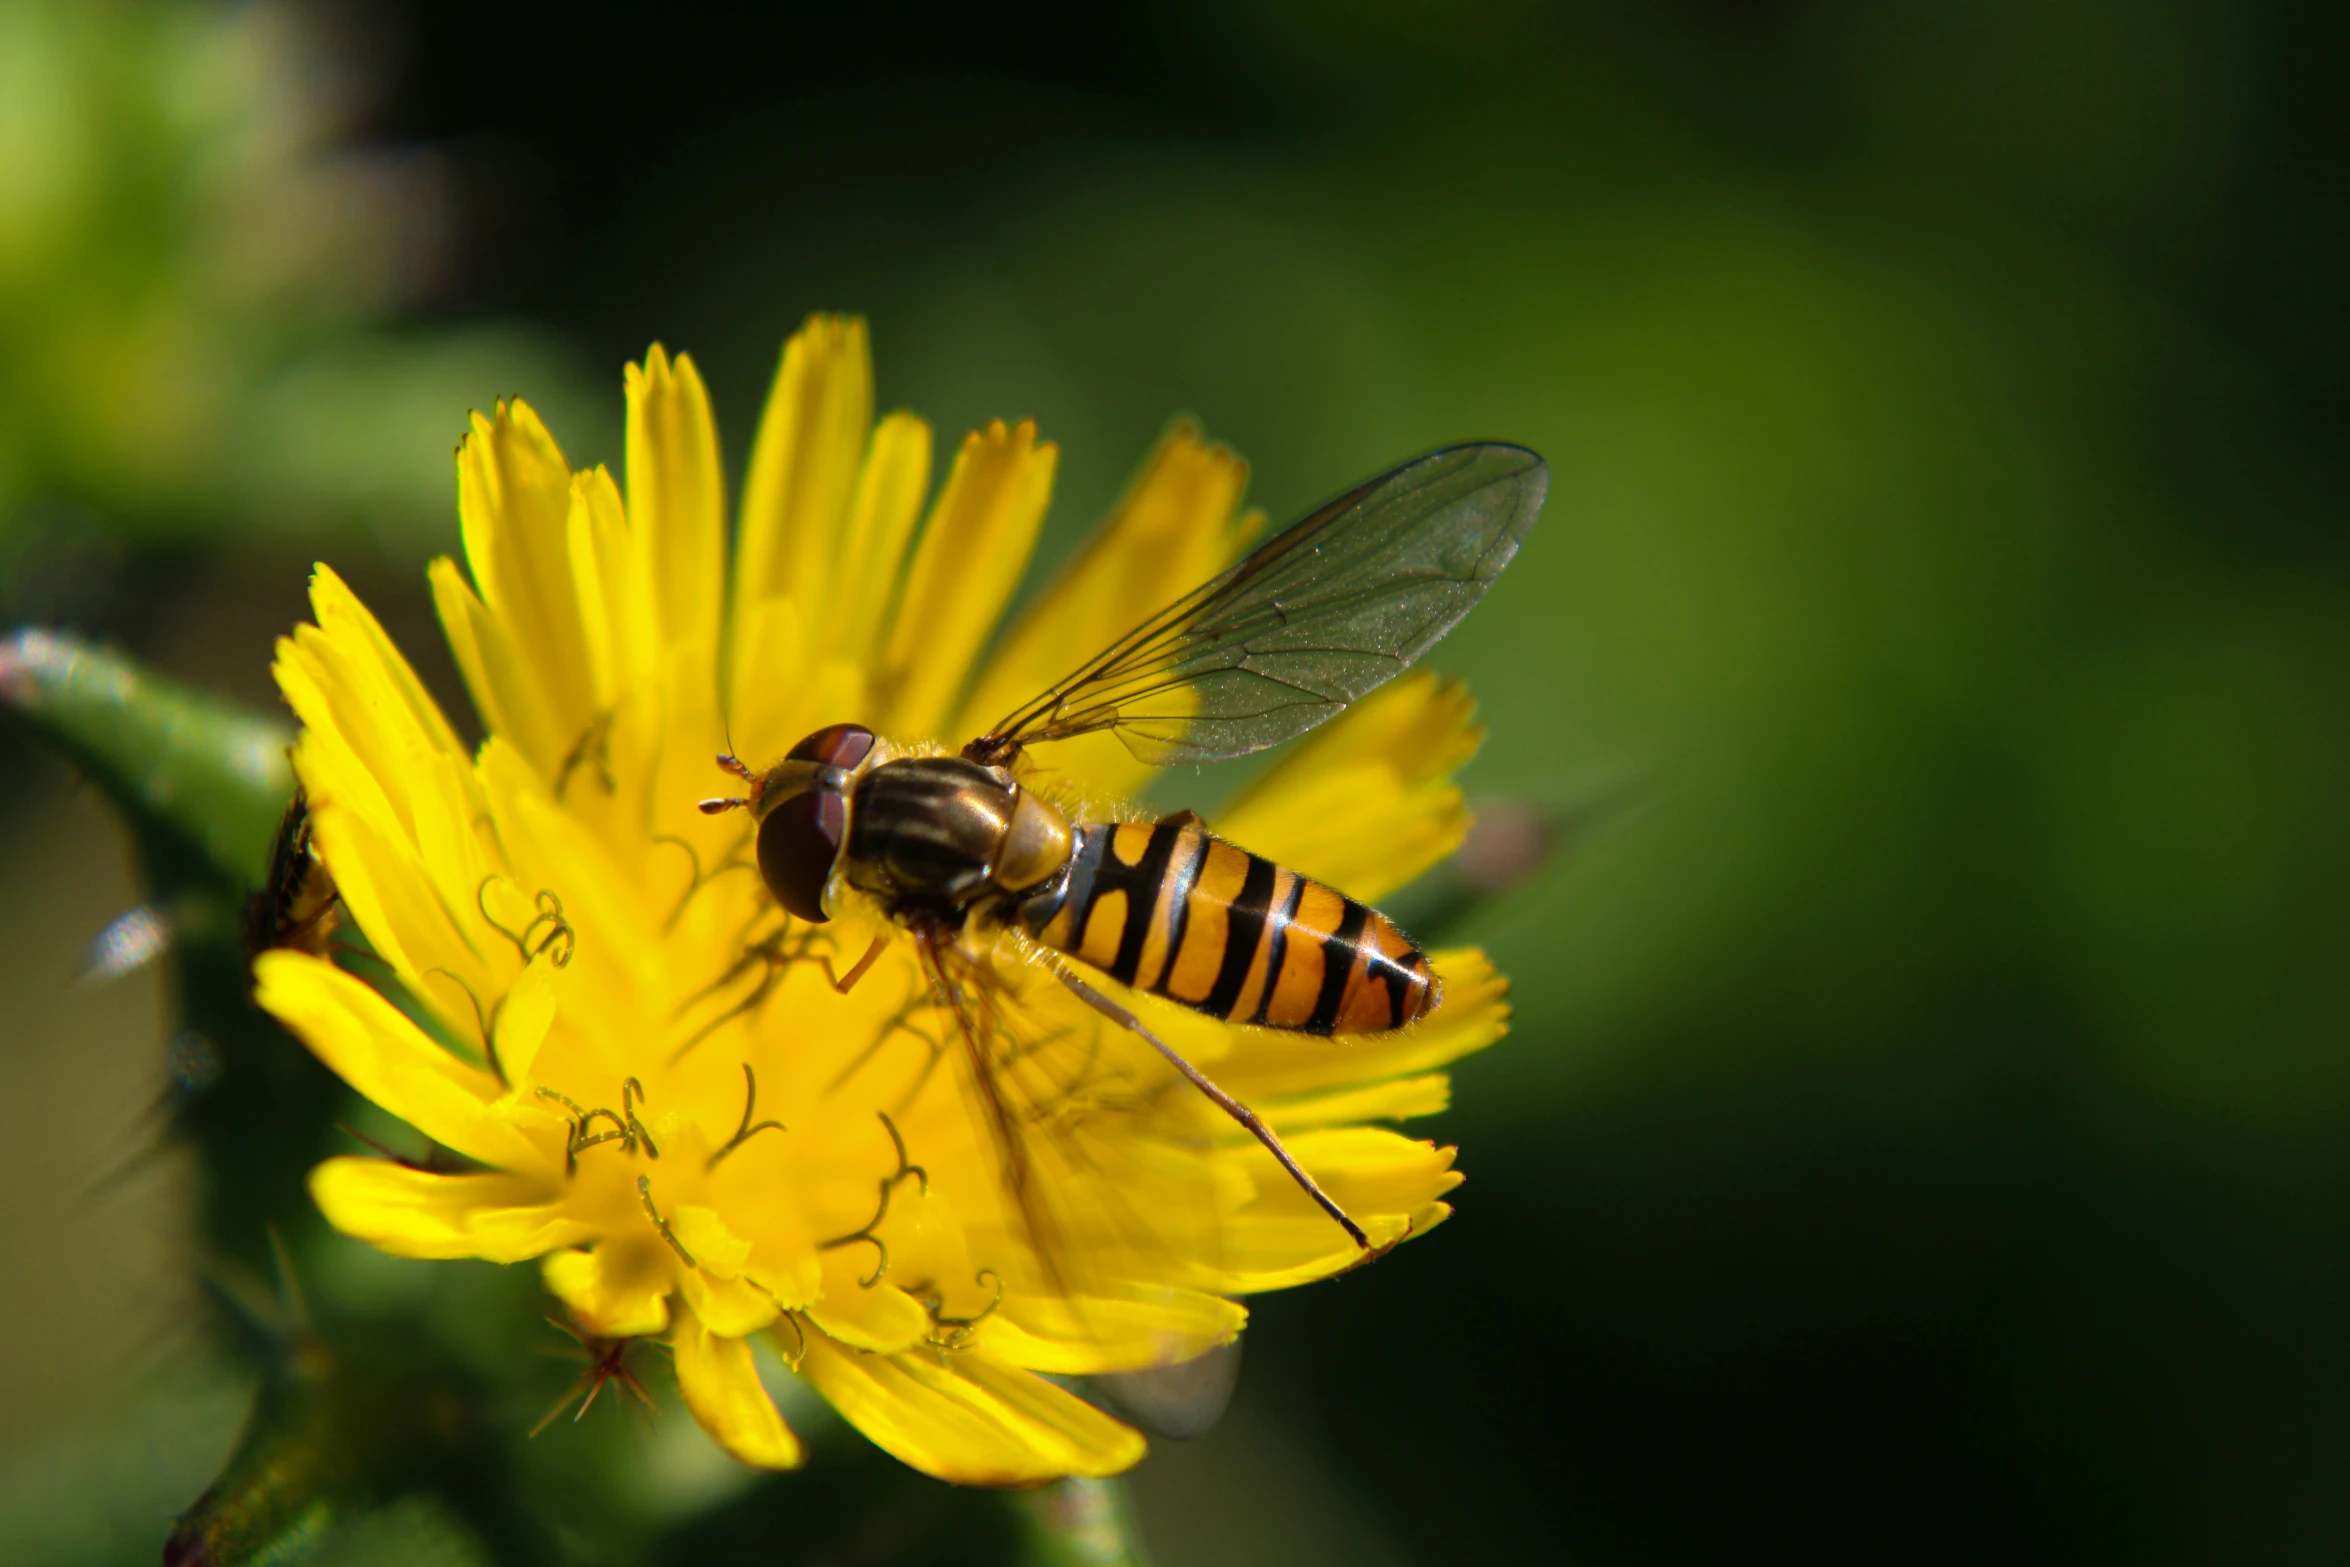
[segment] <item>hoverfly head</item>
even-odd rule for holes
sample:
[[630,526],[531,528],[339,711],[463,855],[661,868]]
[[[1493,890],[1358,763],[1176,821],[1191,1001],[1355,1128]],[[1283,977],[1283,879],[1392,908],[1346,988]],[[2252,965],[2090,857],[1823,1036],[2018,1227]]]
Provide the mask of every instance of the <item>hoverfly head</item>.
[[857,768],[871,756],[876,739],[870,729],[840,723],[814,732],[790,749],[785,759],[752,780],[747,805],[759,823],[756,850],[760,872],[774,898],[793,916],[816,924],[827,921],[823,893],[839,860],[846,836],[849,797]]

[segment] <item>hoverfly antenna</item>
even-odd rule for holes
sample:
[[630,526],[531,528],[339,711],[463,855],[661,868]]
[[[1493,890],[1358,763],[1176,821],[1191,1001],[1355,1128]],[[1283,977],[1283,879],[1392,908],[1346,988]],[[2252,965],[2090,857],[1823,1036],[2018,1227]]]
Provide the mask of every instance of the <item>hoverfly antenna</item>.
[[747,807],[750,801],[739,797],[714,797],[704,799],[698,802],[698,808],[703,814],[715,816],[734,809]]
[[716,764],[722,769],[747,781],[754,781],[757,774],[736,756],[730,752],[719,754],[716,758]]

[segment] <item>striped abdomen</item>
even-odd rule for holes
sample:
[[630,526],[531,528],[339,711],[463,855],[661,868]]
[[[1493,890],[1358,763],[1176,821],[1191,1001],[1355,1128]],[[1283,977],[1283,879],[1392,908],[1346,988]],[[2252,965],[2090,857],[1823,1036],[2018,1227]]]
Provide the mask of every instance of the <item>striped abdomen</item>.
[[1065,892],[1030,934],[1120,981],[1225,1020],[1316,1034],[1375,1032],[1397,1028],[1426,1014],[1436,1003],[1437,989],[1426,958],[1386,917],[1328,887],[1190,826],[1163,821],[1157,824],[1091,824],[1080,827]]

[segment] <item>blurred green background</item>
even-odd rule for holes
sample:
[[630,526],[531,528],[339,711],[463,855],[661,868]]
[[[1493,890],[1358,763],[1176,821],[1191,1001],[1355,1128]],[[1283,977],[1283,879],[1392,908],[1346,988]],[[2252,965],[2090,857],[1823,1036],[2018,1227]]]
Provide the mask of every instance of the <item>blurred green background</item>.
[[[270,639],[300,614],[307,562],[332,558],[455,704],[421,563],[457,543],[448,454],[468,407],[527,394],[580,463],[618,458],[619,366],[656,337],[704,365],[737,473],[781,338],[814,307],[871,318],[881,396],[952,428],[1032,412],[1065,453],[1046,559],[1068,549],[1178,409],[1254,460],[1253,498],[1279,516],[1439,441],[1497,434],[1551,459],[1551,508],[1516,568],[1432,662],[1471,679],[1493,730],[1470,791],[1575,822],[1544,869],[1445,933],[1487,943],[1517,982],[1517,1031],[1457,1071],[1458,1219],[1376,1269],[1260,1303],[1231,1417],[1146,1463],[1133,1492],[1159,1564],[2078,1559],[2302,1563],[2350,1558],[2350,345],[2348,15],[2322,4],[1992,0],[1964,8],[1685,0],[1634,8],[1500,0],[775,10],[755,20],[619,5],[0,3],[0,617],[106,638],[189,682],[262,704]],[[83,946],[142,893],[117,821],[49,752],[0,728],[0,962],[10,1182],[0,1305],[0,1558],[144,1562],[229,1449],[247,1385],[199,1324],[197,1264],[260,1242],[206,1232],[234,1175],[152,1147],[176,1023],[162,977],[76,981]],[[852,1459],[747,1492],[674,1428],[647,1437],[602,1410],[530,1449],[558,1506],[569,1451],[663,1491],[669,1560],[990,1559],[976,1525],[901,1548],[835,1523],[854,1487],[932,1506]],[[394,1513],[328,1545],[334,1560],[483,1559],[459,1528]]]

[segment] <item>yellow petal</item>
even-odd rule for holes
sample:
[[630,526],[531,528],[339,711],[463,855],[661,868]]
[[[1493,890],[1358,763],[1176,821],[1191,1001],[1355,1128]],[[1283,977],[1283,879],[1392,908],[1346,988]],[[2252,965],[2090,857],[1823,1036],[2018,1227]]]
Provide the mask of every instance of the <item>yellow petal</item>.
[[[557,732],[576,735],[594,715],[590,670],[570,563],[568,525],[572,476],[549,432],[525,402],[499,403],[492,417],[477,413],[458,455],[460,511],[468,560],[479,595],[516,650],[527,650],[526,678],[535,684]],[[543,756],[534,750],[531,759],[551,776],[563,752]]]
[[549,1291],[562,1300],[582,1326],[605,1337],[632,1337],[660,1333],[670,1321],[668,1297],[676,1277],[675,1256],[656,1235],[629,1235],[604,1238],[593,1251],[563,1250],[545,1256],[541,1275]]
[[308,1182],[313,1199],[334,1228],[396,1255],[420,1258],[478,1258],[501,1263],[527,1260],[586,1239],[592,1230],[567,1215],[558,1189],[546,1181],[500,1173],[448,1175],[416,1170],[381,1159],[341,1156],[314,1168]]
[[570,554],[580,599],[583,633],[589,647],[598,710],[609,710],[654,684],[659,670],[660,617],[655,605],[653,573],[637,558],[639,543],[628,522],[625,505],[607,470],[600,467],[574,476],[568,524]]
[[411,843],[387,834],[365,813],[347,808],[336,792],[345,773],[316,760],[316,730],[307,733],[296,755],[305,782],[320,780],[311,797],[315,842],[335,875],[339,896],[381,957],[460,1039],[485,1046],[484,1024],[498,997],[502,976],[493,976],[470,943],[447,898],[436,894],[434,874]]
[[299,1036],[323,1062],[356,1090],[442,1144],[474,1159],[511,1169],[528,1169],[538,1164],[538,1150],[496,1111],[499,1086],[490,1075],[458,1061],[362,981],[307,953],[284,949],[264,953],[255,964],[258,1003]]
[[1073,1301],[1050,1296],[1011,1297],[981,1325],[988,1353],[1007,1363],[1054,1375],[1080,1375],[1144,1369],[1189,1360],[1233,1339],[1246,1324],[1246,1309],[1231,1301],[1195,1290],[1145,1287],[1143,1298],[1123,1300],[1085,1299]]
[[[821,1259],[811,1252],[788,1253],[774,1260],[754,1256],[746,1266],[745,1278],[781,1308],[795,1311],[804,1309],[821,1295]],[[794,1221],[805,1219],[803,1214],[791,1213],[765,1215],[782,1227],[796,1227]]]
[[[815,315],[787,342],[756,438],[744,500],[733,612],[739,626],[761,602],[789,594],[811,609],[830,600],[852,496],[859,479],[872,418],[871,369],[864,322],[855,318]],[[733,691],[754,674],[738,664]]]
[[1218,834],[1366,901],[1375,901],[1413,879],[1458,847],[1468,820],[1450,774],[1472,756],[1483,736],[1464,686],[1418,670],[1380,689],[1300,743],[1212,824]]
[[919,1303],[884,1277],[874,1277],[880,1254],[867,1241],[827,1250],[822,1254],[822,1293],[807,1313],[825,1333],[864,1349],[893,1353],[921,1343],[932,1333],[931,1318]]
[[783,1314],[783,1306],[776,1305],[776,1298],[745,1278],[714,1278],[690,1269],[678,1279],[695,1317],[710,1325],[710,1330],[735,1340],[758,1331]]
[[508,1083],[518,1087],[531,1083],[531,1068],[556,1014],[558,989],[563,970],[550,956],[541,956],[531,961],[507,993],[494,1022],[494,1059]]
[[669,1215],[673,1234],[695,1259],[699,1269],[715,1277],[727,1279],[741,1278],[754,1243],[731,1230],[718,1210],[698,1204],[681,1204]]
[[281,687],[305,725],[295,762],[309,792],[320,848],[347,891],[346,902],[364,930],[412,987],[433,966],[455,967],[472,983],[469,942],[447,911],[462,906],[486,864],[479,825],[486,811],[466,756],[436,708],[373,620],[331,573],[322,570],[313,580],[312,600],[318,623],[280,641],[277,673]]
[[976,659],[1022,573],[1049,500],[1058,447],[1037,440],[1033,420],[1008,427],[998,420],[965,440],[918,548],[888,642],[877,692],[881,728],[903,739],[935,737],[951,715]]
[[670,1215],[672,1232],[696,1263],[679,1275],[680,1286],[694,1315],[712,1332],[730,1338],[743,1338],[776,1320],[781,1310],[775,1299],[745,1277],[754,1243],[731,1230],[717,1209],[685,1203]]
[[1252,1106],[1285,1136],[1304,1129],[1381,1120],[1397,1120],[1440,1113],[1451,1103],[1449,1077],[1442,1073],[1433,1073],[1279,1102],[1259,1102]]
[[[1367,1234],[1376,1249],[1422,1233],[1450,1211],[1439,1199],[1463,1180],[1452,1168],[1453,1150],[1380,1128],[1350,1127],[1305,1132],[1285,1140],[1294,1156]],[[1222,1289],[1242,1294],[1292,1287],[1360,1265],[1367,1255],[1260,1150],[1247,1149],[1239,1155],[1250,1163],[1258,1198],[1231,1219],[1222,1265]]]
[[532,664],[505,625],[464,580],[455,563],[443,556],[427,567],[436,610],[460,672],[487,731],[506,739],[530,759],[542,778],[552,778],[571,745],[563,715],[552,706]]
[[[1196,424],[1180,420],[1166,432],[1127,492],[1062,576],[1023,616],[990,661],[949,734],[959,739],[977,735],[1072,672],[1080,660],[1105,648],[1152,614],[1224,568],[1245,532],[1236,515],[1247,477],[1247,465],[1226,447],[1203,441]],[[1153,773],[1111,735],[1057,743],[1036,765],[1067,776],[1078,788],[1120,798],[1135,794]]]
[[746,1279],[719,1279],[691,1269],[680,1276],[680,1286],[693,1315],[709,1325],[710,1331],[737,1339],[756,1332],[776,1321],[782,1312],[777,1301]]
[[337,574],[321,563],[314,568],[310,595],[314,615],[321,630],[339,640],[358,642],[407,721],[428,745],[447,756],[462,759],[463,749],[440,709],[380,623]]
[[921,1353],[871,1354],[840,1346],[821,1334],[811,1334],[798,1370],[839,1412],[874,1443],[914,1467],[959,1484],[1026,1485],[1071,1475],[1100,1476],[1120,1473],[1142,1459],[1147,1447],[1139,1434],[1050,1382],[977,1353],[951,1354],[935,1360]]
[[658,619],[660,648],[689,645],[714,679],[725,564],[725,518],[722,471],[714,422],[703,383],[689,356],[680,354],[672,365],[658,343],[651,348],[642,367],[631,365],[626,371],[628,416],[626,440],[629,526],[638,573],[650,591]]
[[462,852],[480,805],[467,794],[465,754],[440,713],[381,628],[332,573],[320,567],[311,584],[316,626],[303,626],[278,643],[276,673],[287,699],[306,728],[304,743],[320,760],[343,765],[343,775],[316,788],[435,853]]
[[[664,952],[650,937],[659,919],[631,875],[649,869],[641,858],[616,859],[620,846],[596,834],[581,817],[554,802],[514,749],[493,737],[484,746],[478,772],[516,869],[484,890],[483,900],[510,933],[528,933],[539,899],[550,894],[558,901],[577,953],[583,953],[601,983],[620,986],[631,1001],[650,995],[664,982]],[[601,1035],[617,1031],[632,1011],[613,1010],[591,1030]],[[515,951],[510,939],[491,932],[490,937]]]
[[728,739],[758,766],[774,762],[790,746],[824,724],[862,719],[866,715],[865,683],[860,665],[811,646],[801,601],[781,597],[759,604],[735,633],[742,675],[727,722]]
[[[1464,1178],[1452,1168],[1456,1150],[1385,1128],[1358,1126],[1308,1131],[1289,1142],[1295,1156],[1314,1170],[1333,1196],[1373,1214],[1406,1213],[1458,1186]],[[1277,1184],[1281,1198],[1307,1207],[1312,1204],[1285,1179]]]
[[792,1469],[804,1462],[804,1448],[785,1422],[760,1381],[750,1344],[741,1336],[720,1336],[711,1332],[692,1312],[681,1314],[672,1338],[679,1390],[694,1418],[721,1447],[743,1464],[765,1469]]
[[830,592],[829,618],[823,621],[825,646],[861,666],[878,655],[878,639],[905,564],[905,551],[929,485],[932,435],[925,421],[903,412],[892,412],[877,425],[865,457],[846,538]]

